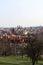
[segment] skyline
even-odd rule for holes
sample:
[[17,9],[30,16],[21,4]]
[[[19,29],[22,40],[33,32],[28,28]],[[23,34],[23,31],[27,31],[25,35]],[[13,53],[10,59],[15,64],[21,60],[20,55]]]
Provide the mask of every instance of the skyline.
[[19,25],[23,27],[36,26],[41,26],[39,25],[43,26],[43,0],[0,0],[0,27],[15,27]]

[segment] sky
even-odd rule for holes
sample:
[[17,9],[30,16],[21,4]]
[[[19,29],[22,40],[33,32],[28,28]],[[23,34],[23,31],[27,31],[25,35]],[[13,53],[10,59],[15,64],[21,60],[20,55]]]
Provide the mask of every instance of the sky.
[[0,0],[0,27],[14,27],[19,25],[23,27],[36,26],[41,26],[39,25],[43,26],[43,0]]

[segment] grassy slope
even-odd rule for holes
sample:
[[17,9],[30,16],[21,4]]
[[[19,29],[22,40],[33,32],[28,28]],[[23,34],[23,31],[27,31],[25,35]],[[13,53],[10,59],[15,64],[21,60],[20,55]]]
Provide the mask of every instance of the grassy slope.
[[[23,60],[21,57],[15,56],[17,57],[13,56],[9,56],[5,57],[0,57],[0,65],[31,65],[31,61],[29,59],[27,60],[28,59],[24,57]],[[37,62],[40,63],[37,65],[43,65],[43,61],[42,61]]]

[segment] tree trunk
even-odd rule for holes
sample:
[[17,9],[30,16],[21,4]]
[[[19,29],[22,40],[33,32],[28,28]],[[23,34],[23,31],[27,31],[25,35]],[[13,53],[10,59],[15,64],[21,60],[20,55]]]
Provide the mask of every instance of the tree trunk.
[[23,58],[23,51],[22,53],[22,60]]
[[35,62],[32,62],[32,65],[35,65]]
[[32,60],[32,65],[35,65],[35,60]]

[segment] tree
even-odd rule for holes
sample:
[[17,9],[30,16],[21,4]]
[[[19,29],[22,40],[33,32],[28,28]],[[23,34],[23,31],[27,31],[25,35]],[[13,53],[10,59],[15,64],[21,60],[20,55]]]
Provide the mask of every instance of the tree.
[[14,28],[11,29],[11,30],[14,35]]
[[23,42],[20,46],[21,50],[22,60],[24,55],[25,50],[24,49],[26,46],[25,42],[24,44]]
[[42,42],[41,42],[37,39],[37,35],[35,34],[31,34],[33,35],[28,35],[28,42],[27,40],[28,43],[25,49],[27,56],[30,57],[31,61],[32,61],[32,65],[36,65],[35,64],[38,60],[41,54],[41,52],[43,45],[42,47]]

